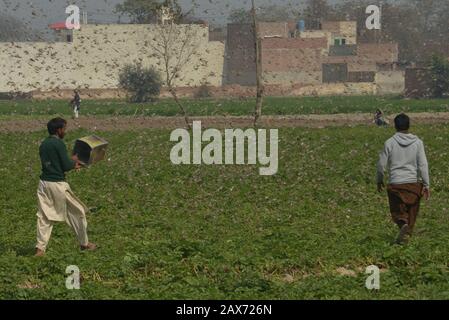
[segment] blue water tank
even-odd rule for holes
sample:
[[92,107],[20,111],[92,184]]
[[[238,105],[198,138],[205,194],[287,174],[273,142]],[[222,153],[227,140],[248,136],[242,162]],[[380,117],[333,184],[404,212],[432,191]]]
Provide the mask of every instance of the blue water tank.
[[300,20],[297,24],[297,28],[300,32],[304,32],[305,30],[305,22],[304,20]]

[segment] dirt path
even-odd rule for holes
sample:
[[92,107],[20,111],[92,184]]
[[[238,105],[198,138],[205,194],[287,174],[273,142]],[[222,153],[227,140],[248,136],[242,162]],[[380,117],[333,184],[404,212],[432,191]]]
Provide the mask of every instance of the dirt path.
[[[82,128],[92,131],[122,131],[151,128],[163,128],[172,129],[186,127],[182,117],[122,117],[101,118],[89,117],[82,117],[77,120],[69,120],[69,129]],[[372,114],[334,114],[332,115],[315,115],[293,116],[267,116],[262,118],[262,126],[274,128],[291,127],[299,127],[322,128],[332,126],[337,126],[372,125]],[[201,121],[203,127],[223,128],[244,127],[252,127],[252,117],[191,117],[191,120]],[[30,119],[32,120],[0,120],[0,132],[29,132],[43,130],[46,126],[46,120]],[[426,124],[449,123],[449,112],[442,113],[410,113],[409,115],[413,123],[420,124]],[[391,124],[393,122],[391,118],[388,118]]]

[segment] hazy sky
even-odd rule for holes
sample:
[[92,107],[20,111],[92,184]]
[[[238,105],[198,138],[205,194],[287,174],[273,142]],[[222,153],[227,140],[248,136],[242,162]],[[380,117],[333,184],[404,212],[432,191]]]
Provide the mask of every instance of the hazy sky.
[[[65,8],[70,4],[76,4],[83,10],[88,12],[89,17],[94,20],[109,22],[117,22],[118,16],[113,11],[116,5],[123,2],[125,0],[79,0],[75,1],[59,0],[0,0],[0,12],[9,14],[19,18],[28,24],[36,28],[44,28],[49,24],[56,21],[64,21],[66,17]],[[230,11],[235,8],[250,7],[250,0],[232,0],[228,1],[210,0],[195,0],[199,7],[195,12],[195,16],[210,20],[211,22],[221,23],[225,23]],[[304,0],[256,0],[258,6],[271,4],[288,5],[298,9],[304,4]],[[181,5],[185,8],[189,8],[193,5],[191,0],[180,0]],[[330,4],[337,0],[331,0]]]
[[[41,32],[47,30],[49,24],[60,21],[65,21],[66,18],[65,9],[69,4],[75,4],[88,13],[88,19],[90,22],[107,23],[114,23],[118,21],[118,15],[113,12],[115,7],[119,3],[123,3],[124,0],[74,0],[70,1],[66,0],[0,0],[0,12],[14,16],[25,22],[28,26]],[[226,24],[228,16],[231,10],[237,8],[249,8],[251,4],[251,0],[220,0],[195,0],[199,8],[195,10],[195,16],[208,21],[212,24]],[[289,6],[293,9],[298,9],[303,7],[305,0],[256,0],[257,6],[272,5],[276,4]],[[179,0],[181,4],[184,8],[192,8],[192,0]],[[340,0],[329,0],[328,2],[332,4]],[[126,22],[126,17],[121,21]]]

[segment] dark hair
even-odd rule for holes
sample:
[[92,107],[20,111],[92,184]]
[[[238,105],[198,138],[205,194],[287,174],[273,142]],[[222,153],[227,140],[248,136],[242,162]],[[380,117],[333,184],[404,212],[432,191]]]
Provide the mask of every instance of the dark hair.
[[408,116],[406,114],[402,113],[401,113],[394,119],[395,127],[397,131],[404,131],[409,130],[410,124],[410,120]]
[[57,118],[51,119],[47,124],[47,128],[50,135],[55,135],[57,132],[57,130],[63,128],[67,123],[68,122],[64,119],[59,117]]

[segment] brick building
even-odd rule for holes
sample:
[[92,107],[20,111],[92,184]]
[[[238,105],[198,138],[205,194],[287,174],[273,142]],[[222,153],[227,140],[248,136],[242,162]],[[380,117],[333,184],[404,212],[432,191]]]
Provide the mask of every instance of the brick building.
[[[353,84],[354,89],[358,86],[365,88],[371,87],[370,92],[382,94],[395,94],[402,93],[404,89],[404,71],[398,68],[399,49],[397,43],[368,43],[358,44],[357,39],[357,24],[353,21],[322,22],[320,30],[300,30],[295,23],[286,22],[276,23],[259,23],[262,52],[262,68],[265,85],[295,86],[297,87],[314,86],[320,91],[320,87],[330,87],[336,84]],[[230,24],[228,28],[227,43],[227,84],[255,85],[255,57],[254,34],[252,26],[248,24]]]

